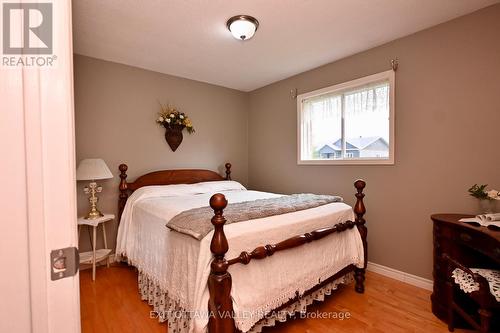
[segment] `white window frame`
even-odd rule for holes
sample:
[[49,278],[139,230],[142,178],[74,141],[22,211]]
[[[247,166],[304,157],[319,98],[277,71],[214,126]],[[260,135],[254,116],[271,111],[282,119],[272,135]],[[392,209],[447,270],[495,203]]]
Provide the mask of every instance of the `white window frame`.
[[[297,164],[300,165],[394,165],[395,157],[395,72],[392,70],[382,72],[350,81],[338,84],[299,95],[297,97]],[[359,158],[351,159],[347,158],[341,159],[309,160],[301,160],[301,140],[302,108],[304,100],[321,95],[335,93],[341,93],[346,90],[348,90],[382,80],[389,80],[389,158]]]

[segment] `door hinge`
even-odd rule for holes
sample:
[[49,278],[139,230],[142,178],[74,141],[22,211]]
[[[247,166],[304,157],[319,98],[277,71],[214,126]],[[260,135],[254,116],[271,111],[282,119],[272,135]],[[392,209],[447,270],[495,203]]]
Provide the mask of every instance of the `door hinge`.
[[51,270],[51,279],[52,281],[61,279],[67,277],[74,276],[78,272],[79,268],[79,253],[77,247],[69,247],[67,248],[52,250],[50,256],[51,264],[50,262]]

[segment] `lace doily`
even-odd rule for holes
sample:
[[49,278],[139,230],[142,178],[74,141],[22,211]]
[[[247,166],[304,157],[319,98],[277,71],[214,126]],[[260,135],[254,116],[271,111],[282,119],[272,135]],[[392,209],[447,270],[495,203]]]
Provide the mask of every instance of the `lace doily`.
[[[471,271],[480,275],[484,277],[488,282],[491,294],[500,302],[500,271],[496,270],[485,269],[475,268],[470,268]],[[456,284],[459,285],[460,289],[466,293],[470,293],[476,291],[480,289],[479,283],[475,282],[472,276],[459,268],[457,268],[452,272],[452,276]]]

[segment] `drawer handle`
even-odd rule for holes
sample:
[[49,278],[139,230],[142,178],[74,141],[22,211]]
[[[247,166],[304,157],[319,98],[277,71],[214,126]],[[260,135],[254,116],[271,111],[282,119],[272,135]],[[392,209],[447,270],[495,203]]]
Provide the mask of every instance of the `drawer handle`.
[[460,234],[460,239],[466,242],[467,242],[471,241],[472,237],[469,234],[463,233]]

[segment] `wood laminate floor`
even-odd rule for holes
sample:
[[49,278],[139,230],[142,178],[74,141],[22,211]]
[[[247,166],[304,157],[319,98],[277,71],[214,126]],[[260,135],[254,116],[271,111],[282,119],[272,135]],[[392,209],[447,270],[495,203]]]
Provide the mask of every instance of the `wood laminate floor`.
[[[334,313],[344,312],[350,314],[350,318],[342,320],[333,318],[325,319],[297,319],[281,323],[272,328],[266,328],[262,333],[282,333],[369,332],[391,333],[404,332],[447,332],[446,325],[432,314],[430,308],[430,292],[368,271],[365,294],[356,294],[353,285],[341,287],[322,303],[316,303],[309,308],[309,313],[330,313],[329,317],[334,317]],[[133,268],[120,264],[116,264],[108,268],[102,267],[97,270],[96,281],[92,283],[90,270],[80,271],[82,333],[114,332],[121,333],[158,332],[167,333],[166,324],[159,324],[157,319],[151,319],[149,315],[151,308],[146,302],[140,300],[137,284],[137,274]],[[466,332],[461,329],[454,332]]]

